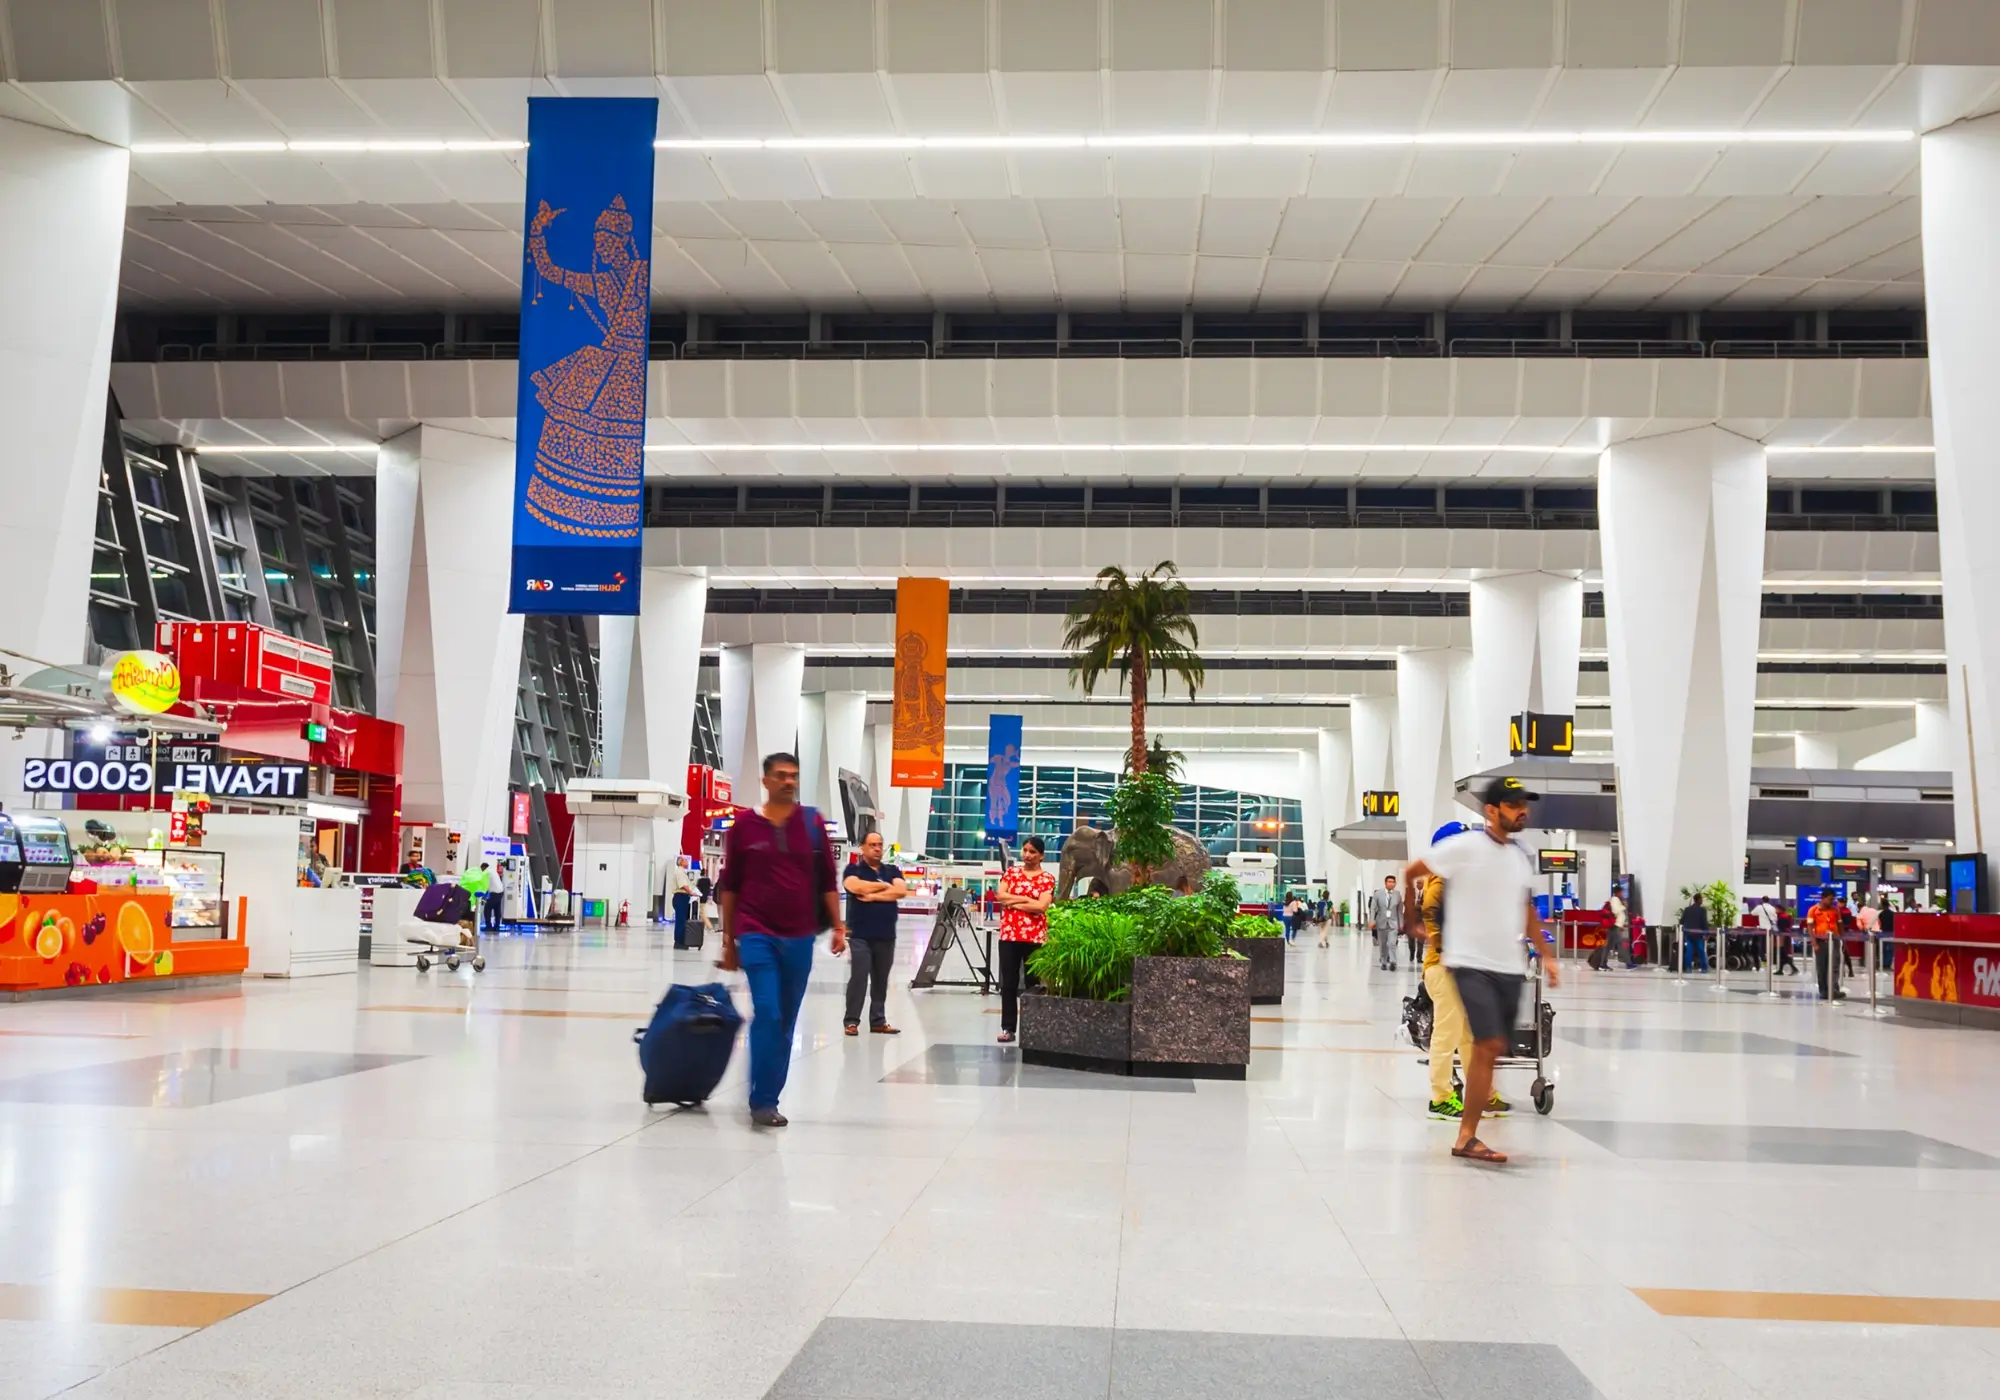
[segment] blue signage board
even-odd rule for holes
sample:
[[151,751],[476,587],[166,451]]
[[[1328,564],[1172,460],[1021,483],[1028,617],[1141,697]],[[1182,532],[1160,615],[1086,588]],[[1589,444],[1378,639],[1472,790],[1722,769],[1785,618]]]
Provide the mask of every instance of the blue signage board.
[[1023,735],[1023,716],[992,714],[989,718],[989,744],[986,810],[984,828],[989,837],[1011,838],[1019,831],[1020,775]]
[[658,100],[653,98],[530,98],[510,612],[637,615],[639,605],[655,137]]

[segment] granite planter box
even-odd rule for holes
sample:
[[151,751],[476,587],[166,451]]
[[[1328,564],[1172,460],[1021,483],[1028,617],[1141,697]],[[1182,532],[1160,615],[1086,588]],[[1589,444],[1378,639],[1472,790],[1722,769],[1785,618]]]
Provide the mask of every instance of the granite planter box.
[[1282,937],[1238,937],[1224,939],[1226,946],[1248,959],[1250,964],[1249,977],[1250,1001],[1253,1005],[1279,1004],[1283,1000],[1285,980],[1286,942]]
[[1140,958],[1135,962],[1132,997],[1126,1002],[1099,1002],[1037,993],[1022,997],[1020,1043],[1024,1062],[1111,1073],[1166,1077],[1243,1079],[1249,1059],[1250,962],[1233,958]]
[[1106,1002],[1053,995],[1038,991],[1021,997],[1019,1040],[1023,1062],[1115,1073],[1130,1073],[1133,1005],[1131,1001]]
[[1149,957],[1135,960],[1131,1048],[1133,1073],[1208,1078],[1245,1079],[1250,1052],[1250,963],[1244,959]]

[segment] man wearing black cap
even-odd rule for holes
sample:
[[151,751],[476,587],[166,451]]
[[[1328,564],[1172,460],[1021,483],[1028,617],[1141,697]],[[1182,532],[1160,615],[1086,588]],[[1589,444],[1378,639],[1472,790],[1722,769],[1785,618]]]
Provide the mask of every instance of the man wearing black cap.
[[[1457,986],[1475,1046],[1465,1070],[1464,1111],[1453,1155],[1497,1166],[1508,1159],[1478,1140],[1477,1125],[1491,1094],[1495,1060],[1505,1053],[1517,1018],[1523,982],[1522,940],[1532,945],[1539,925],[1532,898],[1535,864],[1512,838],[1527,825],[1530,804],[1540,797],[1511,776],[1489,780],[1481,795],[1485,827],[1446,838],[1405,868],[1405,885],[1437,875],[1450,883],[1451,897],[1445,901],[1442,959]],[[1551,986],[1559,985],[1559,972],[1553,959],[1544,960]]]

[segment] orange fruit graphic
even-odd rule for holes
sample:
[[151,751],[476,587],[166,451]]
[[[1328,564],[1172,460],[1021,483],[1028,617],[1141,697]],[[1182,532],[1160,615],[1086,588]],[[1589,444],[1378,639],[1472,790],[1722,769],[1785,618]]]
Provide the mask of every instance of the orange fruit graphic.
[[59,929],[52,924],[45,924],[37,930],[33,942],[36,953],[45,960],[54,960],[63,950],[63,940]]
[[127,901],[121,906],[117,918],[117,938],[124,951],[136,960],[144,961],[150,958],[154,950],[154,929],[148,912],[135,901]]
[[73,921],[67,917],[59,917],[56,921],[55,926],[61,934],[65,948],[71,948],[75,946],[77,938],[77,929]]

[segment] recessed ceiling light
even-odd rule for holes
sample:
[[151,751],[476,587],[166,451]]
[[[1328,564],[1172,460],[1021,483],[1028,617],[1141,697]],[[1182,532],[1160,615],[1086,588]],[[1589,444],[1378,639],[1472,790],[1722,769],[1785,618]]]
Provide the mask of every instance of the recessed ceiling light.
[[1766,455],[1796,456],[1801,455],[1935,455],[1935,445],[1901,445],[1897,444],[1843,445],[1820,444],[1798,446],[1766,445]]
[[381,140],[341,140],[185,142],[137,142],[130,149],[133,156],[174,156],[292,153],[309,154],[449,154],[518,152],[526,149],[526,142],[515,140],[427,140],[385,139]]

